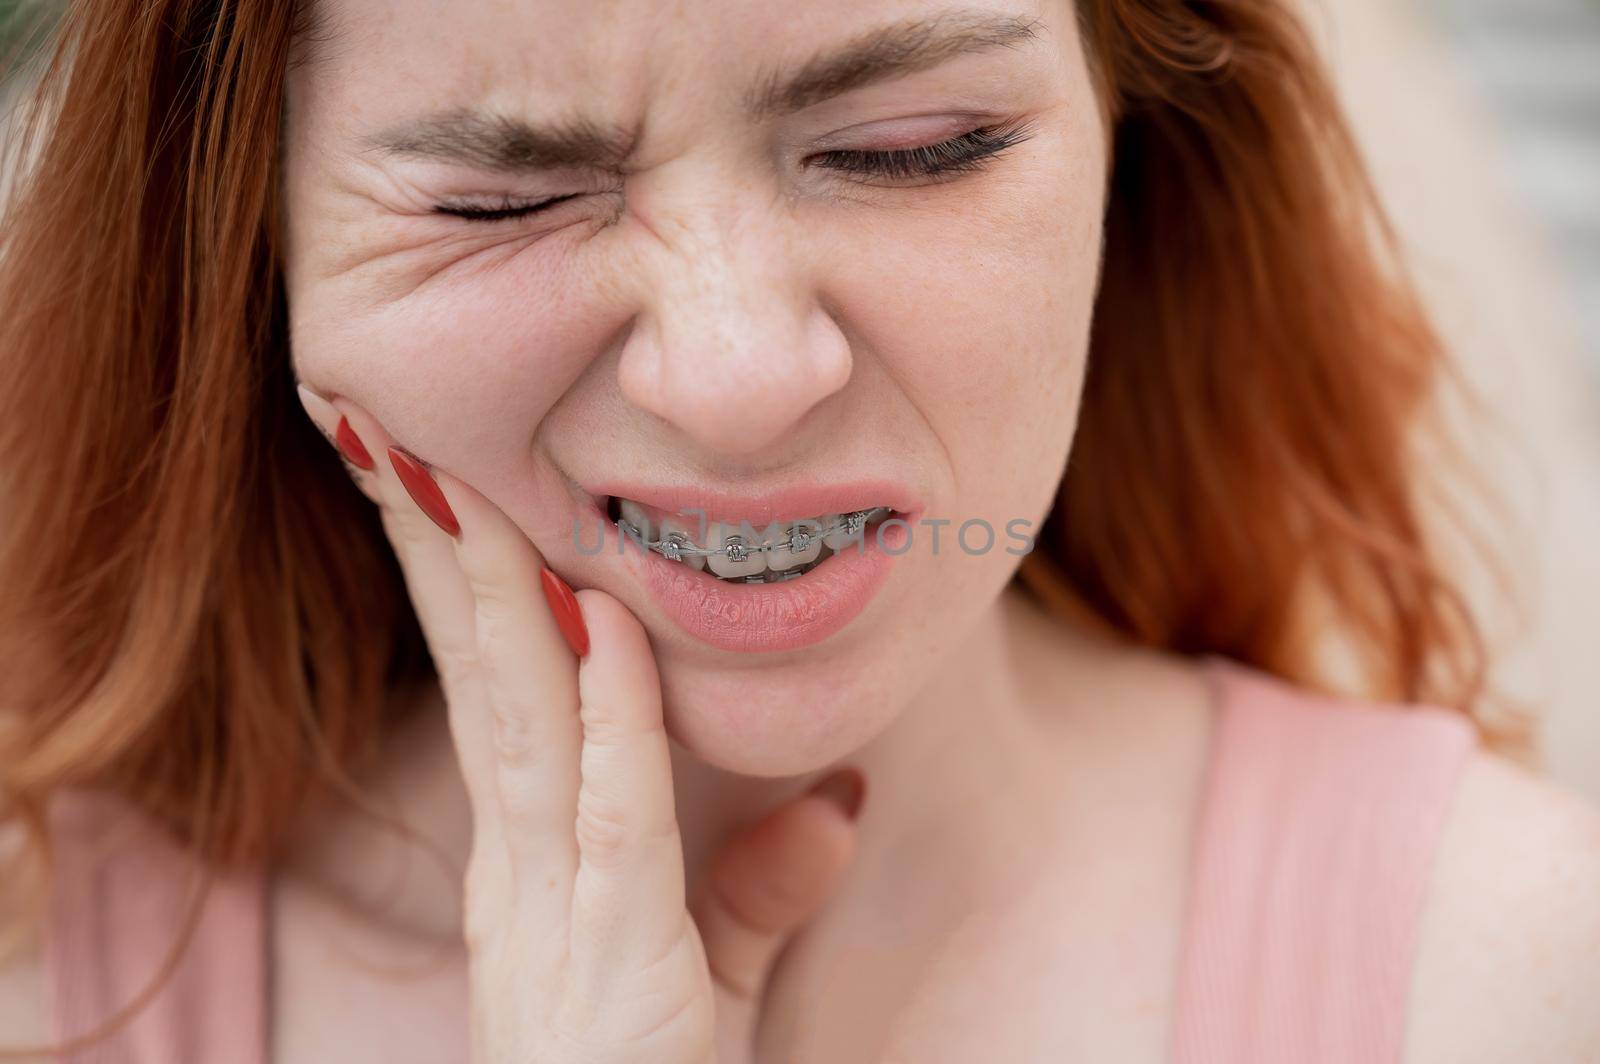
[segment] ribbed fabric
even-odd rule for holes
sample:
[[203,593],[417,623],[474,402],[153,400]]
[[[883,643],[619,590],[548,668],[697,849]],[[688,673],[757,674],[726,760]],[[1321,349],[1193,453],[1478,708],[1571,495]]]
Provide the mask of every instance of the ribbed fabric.
[[1205,661],[1219,706],[1210,769],[1195,842],[1189,905],[1175,1014],[1173,1060],[1178,1064],[1387,1064],[1399,1061],[1404,1047],[1406,1005],[1419,921],[1436,847],[1462,765],[1475,743],[1475,730],[1463,716],[1440,708],[1383,706],[1315,696],[1258,671],[1213,656]]
[[[1218,710],[1194,846],[1185,939],[1178,975],[1172,1053],[1174,1064],[1394,1064],[1402,1052],[1407,993],[1419,919],[1438,835],[1475,732],[1464,718],[1440,709],[1390,707],[1316,697],[1250,668],[1211,656],[1204,661]],[[110,797],[75,793],[59,796],[51,812],[61,874],[56,878],[46,953],[54,1035],[59,1039],[84,1032],[136,996],[155,972],[180,925],[194,862]],[[216,880],[193,939],[169,984],[123,1028],[94,1048],[60,1058],[70,1064],[266,1064],[266,893],[261,877],[242,874]]]
[[[195,888],[196,863],[146,821],[108,795],[81,791],[58,794],[51,806],[51,827],[60,873],[54,878],[45,952],[52,1033],[57,1042],[86,1033],[141,994],[167,957]],[[111,1036],[57,1059],[72,1064],[265,1064],[265,920],[263,882],[259,876],[238,874],[215,878],[190,945],[157,996]]]

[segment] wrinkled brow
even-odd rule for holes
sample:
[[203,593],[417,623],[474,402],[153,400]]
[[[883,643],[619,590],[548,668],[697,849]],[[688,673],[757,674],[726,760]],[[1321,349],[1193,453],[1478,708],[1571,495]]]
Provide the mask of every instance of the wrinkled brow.
[[[791,71],[760,74],[742,98],[752,119],[765,119],[801,110],[843,93],[946,63],[956,58],[1037,38],[1038,19],[959,9],[892,23],[869,31],[809,59]],[[487,170],[520,172],[573,167],[616,169],[626,166],[637,142],[637,131],[620,128],[596,118],[577,114],[539,125],[516,116],[468,108],[453,109],[403,121],[363,139],[364,148],[383,154],[453,163]]]

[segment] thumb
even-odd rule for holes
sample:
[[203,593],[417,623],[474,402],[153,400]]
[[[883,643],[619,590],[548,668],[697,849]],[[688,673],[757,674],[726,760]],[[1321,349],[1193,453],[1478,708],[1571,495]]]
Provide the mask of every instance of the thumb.
[[720,1060],[747,1057],[757,1012],[771,964],[792,934],[813,917],[833,894],[855,854],[856,834],[855,820],[866,784],[859,770],[847,768],[829,775],[821,784],[734,836],[716,855],[691,912],[699,930],[715,988]]

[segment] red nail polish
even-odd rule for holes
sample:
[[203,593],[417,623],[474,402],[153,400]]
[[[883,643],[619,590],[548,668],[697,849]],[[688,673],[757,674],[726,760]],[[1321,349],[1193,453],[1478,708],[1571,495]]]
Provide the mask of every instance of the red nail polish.
[[833,802],[843,810],[849,819],[856,819],[864,799],[865,779],[861,772],[854,768],[847,768],[831,775],[813,787],[809,793],[823,797]]
[[335,435],[335,440],[339,450],[346,458],[360,469],[370,471],[374,469],[374,462],[364,445],[349,424],[346,417],[341,416]]
[[545,594],[559,629],[573,651],[580,659],[586,657],[589,651],[589,638],[579,605],[572,590],[563,579],[547,567],[542,570],[541,580]]
[[391,446],[388,451],[392,466],[403,485],[419,508],[442,529],[453,537],[459,535],[460,526],[441,490],[432,476],[418,460],[400,448]]

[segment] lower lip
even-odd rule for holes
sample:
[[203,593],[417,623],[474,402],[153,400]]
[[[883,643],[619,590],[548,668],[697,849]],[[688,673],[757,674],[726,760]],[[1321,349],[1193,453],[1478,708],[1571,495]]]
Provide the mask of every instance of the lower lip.
[[[746,653],[789,651],[813,646],[844,628],[866,608],[885,582],[897,554],[907,546],[909,515],[893,514],[906,525],[893,525],[883,530],[880,544],[877,525],[867,529],[859,549],[853,542],[798,578],[767,584],[749,584],[726,581],[627,542],[623,549],[628,564],[665,613],[689,634],[718,649]],[[612,525],[607,539],[618,530]]]

